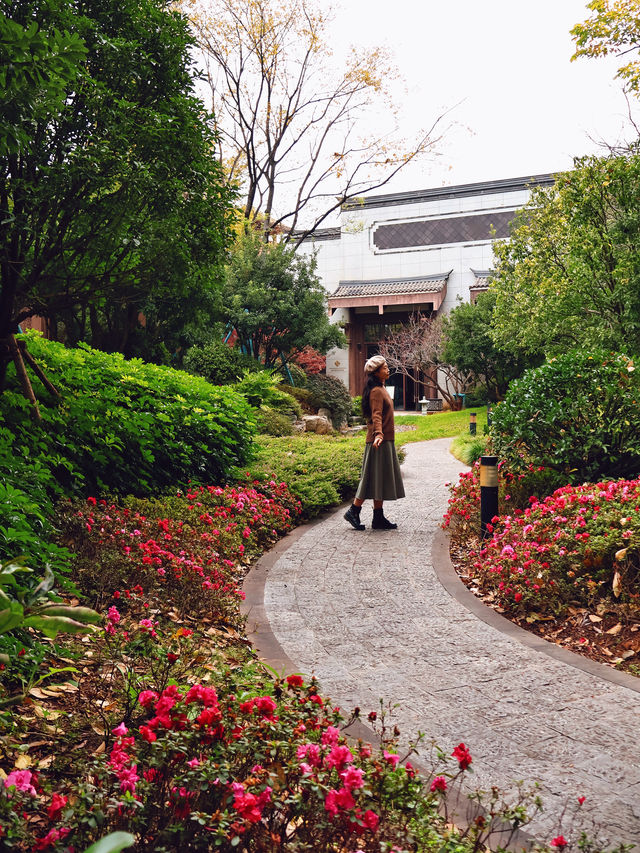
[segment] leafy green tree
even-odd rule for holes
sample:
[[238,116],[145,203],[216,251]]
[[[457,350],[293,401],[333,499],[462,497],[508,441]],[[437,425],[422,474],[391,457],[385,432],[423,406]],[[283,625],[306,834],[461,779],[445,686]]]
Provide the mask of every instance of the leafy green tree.
[[496,299],[496,292],[488,291],[479,295],[475,304],[462,302],[443,318],[444,345],[443,356],[445,361],[455,366],[460,372],[472,374],[478,384],[486,386],[489,399],[495,401],[503,398],[511,381],[519,375],[537,359],[527,359],[519,352],[498,350],[491,336],[491,327]]
[[308,345],[325,353],[331,347],[344,345],[345,339],[341,330],[329,322],[326,303],[326,294],[316,273],[316,258],[296,254],[295,250],[281,243],[265,244],[255,231],[241,236],[238,240],[226,271],[220,318],[236,331],[242,351],[261,359],[266,367],[274,366],[281,358],[285,361]]
[[520,211],[510,240],[494,244],[497,262],[492,286],[496,300],[493,318],[492,337],[502,351],[519,351],[532,355],[542,352],[548,355],[558,354],[572,348],[602,347],[634,354],[640,353],[640,155],[632,154],[625,156],[576,158],[574,171],[559,175],[553,187],[533,189],[528,205]]
[[[10,88],[0,95],[3,115],[12,114],[15,132],[3,132],[6,143],[0,154],[0,288],[0,340],[12,335],[21,321],[34,314],[45,317],[54,336],[63,336],[71,343],[83,338],[104,349],[134,354],[140,315],[150,301],[174,320],[197,308],[201,295],[218,285],[227,239],[231,192],[222,186],[221,169],[212,156],[216,138],[193,91],[192,39],[186,19],[163,0],[0,0],[0,17],[6,30],[31,34],[36,20],[45,58],[52,54],[48,77],[34,74],[27,93]],[[18,55],[17,36],[3,48]]]
[[636,53],[635,57],[620,65],[616,76],[624,82],[625,90],[637,96],[640,91],[640,60],[637,55],[640,50],[640,0],[592,0],[587,8],[594,13],[590,18],[574,27],[571,32],[576,44],[576,51],[571,61],[584,57],[600,57],[610,55],[623,57]]

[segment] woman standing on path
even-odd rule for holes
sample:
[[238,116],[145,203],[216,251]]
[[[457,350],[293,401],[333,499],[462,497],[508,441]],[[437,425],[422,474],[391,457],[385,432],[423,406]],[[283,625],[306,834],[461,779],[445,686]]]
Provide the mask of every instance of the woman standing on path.
[[362,397],[362,411],[367,420],[367,431],[366,444],[360,480],[354,501],[343,517],[357,530],[365,530],[365,525],[360,522],[360,509],[367,498],[373,499],[373,514],[372,529],[397,529],[397,524],[391,522],[383,515],[383,501],[403,498],[405,493],[394,441],[395,437],[393,402],[385,387],[385,383],[391,373],[383,356],[377,355],[368,360],[365,365],[366,382]]

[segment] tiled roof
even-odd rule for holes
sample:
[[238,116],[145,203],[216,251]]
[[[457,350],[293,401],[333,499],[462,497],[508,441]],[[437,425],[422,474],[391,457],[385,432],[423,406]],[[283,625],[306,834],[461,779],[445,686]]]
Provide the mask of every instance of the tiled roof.
[[445,287],[451,271],[444,273],[414,278],[401,279],[397,278],[359,281],[341,281],[337,289],[330,297],[331,299],[340,298],[350,298],[362,296],[383,296],[422,293],[438,293]]
[[490,277],[492,274],[492,270],[484,271],[471,269],[471,271],[475,277],[475,284],[470,285],[470,289],[476,290],[479,289],[488,289],[490,281]]

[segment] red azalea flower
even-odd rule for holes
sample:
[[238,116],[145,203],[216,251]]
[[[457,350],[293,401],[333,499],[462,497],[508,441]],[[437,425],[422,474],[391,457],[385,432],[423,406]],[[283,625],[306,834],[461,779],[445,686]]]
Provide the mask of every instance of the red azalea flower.
[[565,849],[568,845],[568,841],[564,838],[563,834],[556,837],[551,840],[551,846],[556,848],[561,851]]
[[472,762],[472,758],[468,749],[463,742],[461,743],[453,750],[452,755],[458,762],[461,770],[466,770]]

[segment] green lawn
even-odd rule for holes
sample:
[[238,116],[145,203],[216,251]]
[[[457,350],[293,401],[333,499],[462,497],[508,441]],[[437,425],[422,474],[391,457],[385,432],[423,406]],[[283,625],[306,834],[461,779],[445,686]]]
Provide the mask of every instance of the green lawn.
[[440,412],[427,415],[396,413],[395,418],[396,425],[412,425],[416,427],[415,431],[400,432],[396,433],[396,444],[401,445],[411,442],[430,440],[431,439],[457,436],[461,433],[469,430],[470,413],[474,411],[477,415],[477,435],[483,435],[487,419],[486,406],[465,409],[457,412]]

